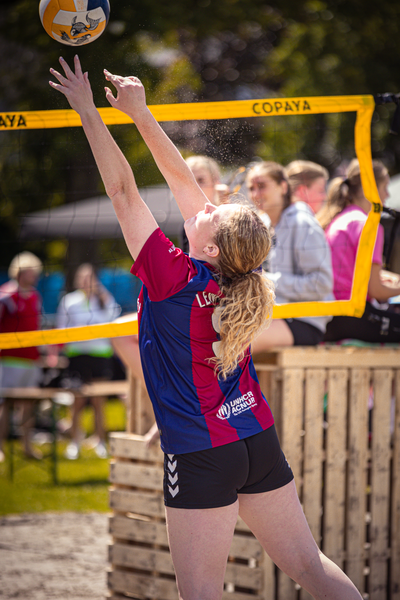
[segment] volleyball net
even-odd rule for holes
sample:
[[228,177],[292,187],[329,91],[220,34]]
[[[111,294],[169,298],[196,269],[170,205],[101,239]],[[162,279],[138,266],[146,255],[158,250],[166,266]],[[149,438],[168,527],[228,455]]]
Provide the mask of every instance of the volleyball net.
[[[274,98],[232,101],[155,105],[149,107],[156,120],[164,124],[168,134],[168,124],[208,122],[214,120],[234,122],[245,118],[248,122],[254,118],[266,127],[283,118],[286,125],[283,132],[286,137],[290,137],[291,121],[300,118],[304,120],[311,115],[337,115],[349,113],[354,114],[354,152],[359,161],[363,190],[372,207],[362,232],[359,244],[351,296],[349,300],[328,302],[316,301],[274,305],[273,318],[294,318],[315,316],[344,315],[360,317],[364,311],[374,246],[382,208],[372,168],[371,141],[371,122],[375,104],[373,95],[355,96],[306,97],[296,98]],[[109,338],[137,334],[137,320],[121,323],[110,323],[67,328],[45,328],[40,330],[12,333],[0,333],[0,348],[26,347],[65,343],[100,338]],[[63,128],[80,128],[81,124],[78,114],[72,110],[35,111],[0,113],[0,145],[5,132],[13,146],[12,136],[24,136],[30,133],[40,139],[53,130]],[[108,126],[132,127],[132,119],[114,108],[99,108],[102,118]],[[94,225],[101,222],[99,212],[88,212],[87,229],[89,238]],[[19,177],[32,177],[32,188],[35,184],[35,174],[26,174],[24,170],[30,166],[18,164],[18,151],[14,150]],[[116,253],[115,265],[123,265],[127,274],[127,256],[121,258],[122,249]],[[278,141],[267,158],[279,162]],[[65,145],[72,145],[85,143],[77,133]],[[53,193],[55,205],[62,210],[62,199]],[[290,149],[286,158],[288,162],[299,157]],[[63,235],[68,241],[68,232],[72,223],[65,226]],[[41,177],[50,176],[51,166],[41,173]],[[128,160],[132,163],[135,171],[134,158],[127,153]],[[82,210],[77,202],[76,215]],[[168,208],[164,217],[168,222]],[[36,185],[41,187],[40,177]]]

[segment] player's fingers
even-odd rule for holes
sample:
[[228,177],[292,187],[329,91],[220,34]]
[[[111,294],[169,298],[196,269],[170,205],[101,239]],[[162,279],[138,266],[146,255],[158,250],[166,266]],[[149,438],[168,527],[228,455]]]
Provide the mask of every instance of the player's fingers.
[[74,77],[74,73],[73,72],[70,68],[66,61],[61,57],[60,56],[59,61],[68,79],[70,79]]
[[113,94],[110,88],[107,87],[103,88],[105,89],[106,97],[111,106],[115,107],[116,99]]
[[67,79],[57,71],[52,68],[50,68],[50,72],[62,85],[66,85],[68,83],[68,79]]
[[103,70],[106,80],[109,81],[110,81],[115,84],[115,82],[117,82],[121,79],[120,76],[115,75],[109,72],[109,71],[105,69]]
[[82,77],[82,70],[80,61],[78,56],[77,53],[74,57],[74,61],[75,75],[78,77]]
[[107,80],[111,82],[116,88],[123,86],[123,85],[126,80],[130,80],[133,78],[129,77],[125,77],[117,75],[115,75],[104,69],[104,73]]
[[49,83],[51,87],[59,91],[65,95],[66,95],[66,89],[65,87],[50,80]]

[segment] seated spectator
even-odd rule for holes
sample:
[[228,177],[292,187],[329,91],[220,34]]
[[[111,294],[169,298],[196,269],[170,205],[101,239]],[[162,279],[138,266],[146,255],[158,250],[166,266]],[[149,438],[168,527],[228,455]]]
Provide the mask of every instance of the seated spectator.
[[[268,214],[273,230],[273,246],[267,258],[267,276],[276,284],[276,303],[288,303],[292,302],[332,300],[332,275],[330,251],[323,232],[309,206],[301,201],[291,203],[291,191],[285,168],[274,162],[260,162],[251,168],[247,175],[246,182],[250,198],[257,208]],[[321,342],[325,332],[326,324],[330,317],[306,317],[293,319],[274,319],[268,329],[263,331],[255,340],[252,345],[253,354],[261,352],[275,346],[314,345]]]
[[[69,361],[65,385],[78,390],[75,396],[75,401],[73,406],[71,434],[72,440],[66,451],[66,457],[70,459],[78,458],[81,438],[79,424],[79,415],[87,400],[79,396],[79,387],[84,383],[89,383],[94,380],[111,380],[113,375],[113,350],[109,339],[96,339],[79,342],[67,343],[63,350]],[[76,290],[64,296],[59,305],[57,315],[57,326],[61,328],[82,326],[105,323],[114,320],[119,313],[120,309],[112,296],[97,279],[93,266],[86,263],[77,268],[74,282]],[[94,397],[89,400],[93,406],[95,415],[95,432],[97,436],[97,444],[94,449],[100,458],[107,458],[107,453],[103,417],[104,397]]]
[[[11,261],[8,273],[11,280],[0,287],[0,333],[9,333],[34,330],[39,329],[42,305],[42,298],[35,288],[37,281],[42,270],[42,264],[39,258],[29,252],[21,252]],[[5,349],[0,351],[0,387],[12,388],[37,387],[41,380],[42,372],[38,362],[40,357],[37,347]],[[33,422],[33,406],[31,402],[22,400],[20,403],[22,410],[21,420],[24,452],[27,457],[41,459],[41,454],[31,446],[30,433]],[[7,435],[9,418],[6,402],[0,399],[0,462],[4,461],[3,442]]]
[[[362,186],[358,160],[354,159],[349,165],[345,179],[336,177],[331,183],[328,192],[327,205],[316,215],[324,230],[331,249],[334,280],[334,295],[337,300],[348,300],[351,296],[356,256],[361,233],[371,207],[370,203],[365,197]],[[373,255],[365,309],[361,318],[348,316],[335,316],[328,325],[324,341],[337,341],[345,339],[356,339],[371,343],[388,342],[400,342],[400,315],[389,308],[380,306],[379,303],[386,303],[390,298],[400,294],[400,283],[398,275],[382,270],[382,257],[384,236],[383,227],[379,224]],[[373,160],[373,169],[380,198],[383,204],[388,197],[387,187],[389,182],[388,170],[380,161]]]
[[326,188],[329,175],[327,170],[319,164],[310,161],[302,160],[295,160],[285,167],[287,173],[292,196],[292,202],[302,201],[309,205],[315,214],[321,209],[326,198]]
[[[194,155],[187,158],[186,162],[190,168],[194,176],[197,183],[204,193],[209,201],[218,206],[229,201],[229,187],[225,184],[221,183],[221,176],[219,167],[216,161],[209,157],[202,155]],[[184,228],[182,231],[182,249],[185,253],[189,251],[189,245]]]

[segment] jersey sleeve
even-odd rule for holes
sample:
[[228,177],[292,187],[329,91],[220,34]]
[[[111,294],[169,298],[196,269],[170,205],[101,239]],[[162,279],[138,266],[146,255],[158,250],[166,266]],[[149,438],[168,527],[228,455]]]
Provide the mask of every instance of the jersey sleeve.
[[175,247],[173,243],[157,228],[149,237],[142,248],[134,264],[131,269],[131,273],[137,276],[143,283],[146,287],[150,300],[155,301],[161,301],[177,293],[183,289],[197,273],[197,269],[193,261],[180,249]]

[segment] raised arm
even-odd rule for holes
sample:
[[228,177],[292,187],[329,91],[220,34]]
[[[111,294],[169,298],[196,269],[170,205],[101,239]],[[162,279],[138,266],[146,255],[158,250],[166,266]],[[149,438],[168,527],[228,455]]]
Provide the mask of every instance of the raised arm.
[[178,150],[162,129],[146,106],[145,90],[139,79],[135,77],[122,77],[114,75],[105,70],[105,78],[114,85],[118,94],[115,98],[110,89],[106,87],[106,96],[111,105],[125,113],[133,120],[154,158],[159,169],[165,178],[177,202],[182,215],[185,220],[195,215],[204,208],[207,198],[197,184],[191,171]]
[[87,73],[82,73],[79,57],[75,56],[74,63],[75,73],[71,70],[67,63],[60,57],[60,63],[64,71],[65,77],[53,69],[49,70],[60,83],[49,82],[52,87],[64,94],[70,105],[80,116],[83,128],[91,148],[102,178],[106,191],[112,202],[126,242],[132,257],[136,258],[145,242],[151,234],[157,227],[157,223],[147,206],[139,194],[131,167],[105,125],[95,105]]

